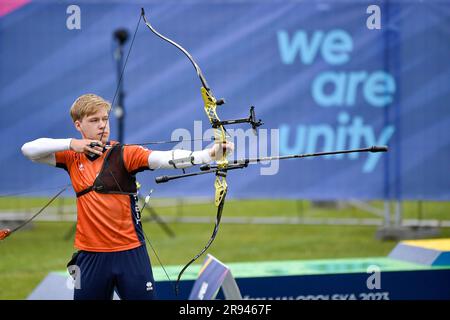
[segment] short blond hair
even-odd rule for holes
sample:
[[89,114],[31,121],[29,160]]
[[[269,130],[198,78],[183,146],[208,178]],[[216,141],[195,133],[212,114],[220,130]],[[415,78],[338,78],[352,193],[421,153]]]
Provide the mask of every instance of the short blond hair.
[[101,108],[105,108],[109,114],[109,112],[111,109],[111,104],[99,96],[91,93],[89,94],[85,94],[77,98],[71,107],[70,112],[73,122],[78,120],[82,120],[84,117],[89,116],[96,113]]

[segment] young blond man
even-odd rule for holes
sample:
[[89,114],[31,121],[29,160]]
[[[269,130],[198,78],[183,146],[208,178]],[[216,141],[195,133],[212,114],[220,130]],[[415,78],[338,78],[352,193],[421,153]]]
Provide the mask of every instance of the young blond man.
[[[76,99],[71,108],[70,113],[76,130],[80,132],[82,138],[57,139],[43,138],[25,143],[22,147],[23,154],[32,161],[46,164],[64,169],[68,172],[73,188],[77,195],[77,224],[74,247],[78,250],[69,263],[78,269],[74,296],[74,300],[97,299],[112,299],[115,290],[121,299],[156,299],[155,286],[149,257],[146,249],[145,238],[140,220],[135,175],[144,170],[153,170],[161,168],[184,168],[197,164],[210,163],[222,151],[218,144],[212,148],[193,152],[185,150],[153,151],[140,146],[124,145],[109,140],[110,131],[109,118],[110,104],[102,98],[94,94],[85,94]],[[227,151],[232,151],[233,146],[230,142],[221,146]]]

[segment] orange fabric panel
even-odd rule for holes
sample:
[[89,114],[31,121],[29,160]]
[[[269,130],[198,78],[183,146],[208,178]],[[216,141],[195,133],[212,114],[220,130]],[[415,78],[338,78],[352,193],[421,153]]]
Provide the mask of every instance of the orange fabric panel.
[[[134,248],[141,245],[136,233],[133,219],[130,196],[118,194],[101,194],[93,191],[77,198],[77,226],[75,238],[75,247],[80,250],[104,252],[120,251]],[[106,152],[100,157],[92,161],[83,154],[68,150],[55,153],[56,163],[67,167],[75,193],[79,192],[92,185],[102,167]],[[137,146],[124,146],[124,163],[128,171],[133,171],[138,169],[148,168],[148,157],[151,151]]]
[[151,152],[151,151],[146,148],[139,146],[131,145],[133,146],[127,146],[124,148],[123,157],[126,168],[130,172],[137,170],[144,167],[148,170],[148,158]]

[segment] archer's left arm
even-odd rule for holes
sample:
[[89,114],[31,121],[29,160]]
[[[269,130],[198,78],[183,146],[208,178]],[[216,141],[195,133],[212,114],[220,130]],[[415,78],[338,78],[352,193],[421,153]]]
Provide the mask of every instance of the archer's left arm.
[[215,160],[220,158],[220,153],[223,152],[222,149],[226,152],[232,152],[234,148],[233,143],[227,142],[222,144],[216,144],[211,148],[206,149],[199,151],[191,151],[178,149],[167,151],[152,151],[148,158],[149,168],[153,170],[158,169],[180,169],[202,164],[210,163]]

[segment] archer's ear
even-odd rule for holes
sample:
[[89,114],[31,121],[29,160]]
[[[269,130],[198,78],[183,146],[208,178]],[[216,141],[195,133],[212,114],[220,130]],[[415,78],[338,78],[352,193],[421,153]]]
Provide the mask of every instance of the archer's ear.
[[78,120],[77,119],[74,123],[74,125],[77,131],[82,132],[81,127],[81,122]]

